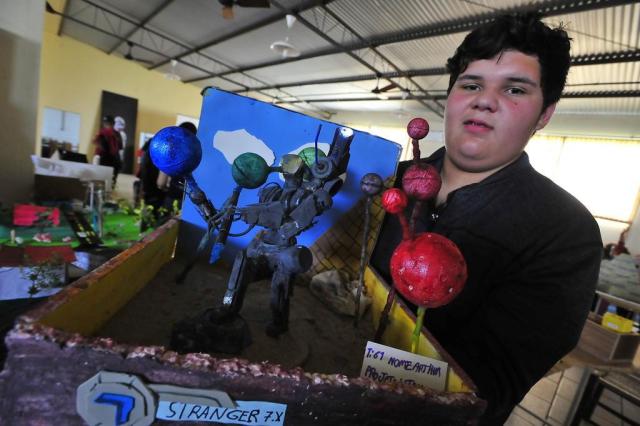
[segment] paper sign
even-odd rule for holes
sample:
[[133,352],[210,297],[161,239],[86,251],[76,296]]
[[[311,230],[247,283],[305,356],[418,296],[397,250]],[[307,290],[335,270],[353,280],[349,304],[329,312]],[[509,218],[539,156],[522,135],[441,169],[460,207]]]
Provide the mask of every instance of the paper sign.
[[406,384],[418,384],[439,391],[444,391],[447,373],[448,364],[444,362],[369,341],[365,349],[363,363],[360,376],[369,378],[378,383],[385,383],[396,382]]
[[266,426],[280,426],[284,424],[284,421],[287,405],[276,403],[257,401],[235,401],[236,407],[232,408],[165,400],[160,400],[156,414],[157,419],[172,421],[179,421],[183,422],[188,421],[207,422],[227,424],[255,425]]

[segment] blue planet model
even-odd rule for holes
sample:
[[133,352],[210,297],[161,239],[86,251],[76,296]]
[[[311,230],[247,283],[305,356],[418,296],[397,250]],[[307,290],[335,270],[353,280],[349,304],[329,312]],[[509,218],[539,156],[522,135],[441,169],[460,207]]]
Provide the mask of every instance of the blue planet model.
[[174,126],[161,129],[152,139],[150,146],[150,155],[153,162],[162,172],[172,177],[177,177],[186,176],[196,169],[202,158],[202,150],[200,142],[194,134],[183,128]]

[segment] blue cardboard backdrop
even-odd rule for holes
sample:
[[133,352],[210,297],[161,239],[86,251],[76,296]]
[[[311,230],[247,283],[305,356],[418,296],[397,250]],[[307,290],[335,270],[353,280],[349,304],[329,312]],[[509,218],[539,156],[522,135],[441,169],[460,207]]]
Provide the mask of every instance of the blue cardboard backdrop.
[[[302,147],[314,143],[319,126],[322,125],[318,141],[320,148],[327,153],[327,146],[331,143],[337,124],[293,112],[270,104],[217,89],[210,88],[205,91],[197,136],[202,143],[203,160],[192,175],[217,209],[230,195],[235,185],[231,175],[231,162],[241,152],[256,152],[265,157],[270,165],[279,165],[282,155],[289,153],[298,153]],[[361,131],[356,131],[350,150],[350,158],[345,184],[333,200],[333,207],[317,218],[317,223],[298,237],[298,243],[309,246],[338,220],[340,216],[351,209],[363,195],[359,186],[360,179],[367,173],[376,172],[385,179],[394,175],[401,151],[401,145]],[[230,261],[239,249],[246,247],[259,229],[257,227],[246,235],[239,237],[230,237],[222,257]],[[183,205],[182,219],[199,230],[201,236],[206,227],[196,208],[187,197]],[[258,190],[243,189],[239,201],[239,206],[258,202]],[[232,224],[231,233],[238,233],[248,227],[244,222],[239,221]],[[272,173],[267,181],[283,183],[278,173]],[[197,232],[181,233],[181,238],[195,239]],[[181,247],[194,247],[194,241],[189,241]]]

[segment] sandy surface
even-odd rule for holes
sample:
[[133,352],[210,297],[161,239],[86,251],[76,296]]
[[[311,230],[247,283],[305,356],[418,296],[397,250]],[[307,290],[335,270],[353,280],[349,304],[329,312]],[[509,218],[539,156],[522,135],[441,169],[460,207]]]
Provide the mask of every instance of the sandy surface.
[[[270,281],[256,281],[249,285],[241,314],[249,324],[253,342],[240,356],[252,361],[268,361],[288,367],[301,366],[308,372],[329,373],[341,373],[350,376],[359,376],[366,341],[372,339],[374,332],[369,311],[361,321],[357,330],[353,325],[353,318],[333,313],[304,286],[295,286],[291,305],[289,331],[276,339],[265,336],[264,329],[270,318],[269,299]],[[187,317],[192,317],[208,308],[220,305],[227,284],[229,270],[219,266],[210,266],[203,262],[193,268],[184,284],[175,284],[175,277],[183,264],[179,261],[173,261],[166,265],[149,284],[99,331],[98,335],[111,337],[122,343],[169,346],[172,324]],[[221,358],[229,358],[227,354],[214,354]]]

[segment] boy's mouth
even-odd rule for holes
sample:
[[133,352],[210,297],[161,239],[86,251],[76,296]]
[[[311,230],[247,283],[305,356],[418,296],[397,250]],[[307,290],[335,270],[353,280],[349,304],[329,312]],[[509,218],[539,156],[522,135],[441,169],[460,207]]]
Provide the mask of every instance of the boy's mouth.
[[493,127],[483,121],[474,119],[468,119],[470,120],[465,120],[463,123],[464,126],[471,126],[477,128],[481,128],[492,129]]

